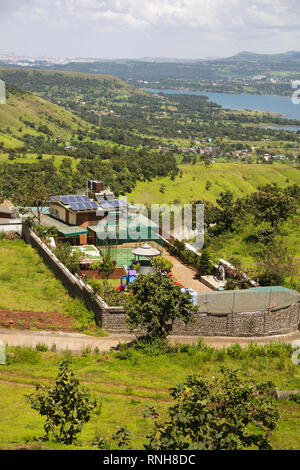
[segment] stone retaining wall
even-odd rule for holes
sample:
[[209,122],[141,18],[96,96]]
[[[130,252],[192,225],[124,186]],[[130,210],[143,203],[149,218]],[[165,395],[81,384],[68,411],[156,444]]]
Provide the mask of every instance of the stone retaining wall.
[[[172,335],[191,336],[215,336],[244,337],[267,336],[292,333],[299,329],[300,315],[299,303],[287,308],[273,312],[263,312],[243,313],[224,315],[195,314],[195,322],[191,322],[186,325],[181,321],[176,321],[173,327]],[[130,333],[125,323],[126,315],[121,307],[109,308],[102,312],[102,325],[107,331],[115,333]]]
[[[288,307],[272,311],[249,312],[223,315],[214,315],[203,313],[195,314],[195,322],[191,322],[186,325],[181,321],[176,321],[173,326],[172,335],[200,336],[225,336],[246,337],[265,336],[285,334],[296,332],[299,328],[300,324],[300,302],[297,303]],[[100,297],[92,296],[92,289],[75,276],[71,274],[65,266],[59,261],[48,247],[27,227],[23,225],[23,234],[25,241],[33,246],[44,260],[45,264],[51,268],[55,275],[69,291],[72,296],[83,299],[87,307],[94,312],[96,321],[102,328],[111,333],[129,333],[129,329],[126,325],[126,315],[122,307],[108,307]]]

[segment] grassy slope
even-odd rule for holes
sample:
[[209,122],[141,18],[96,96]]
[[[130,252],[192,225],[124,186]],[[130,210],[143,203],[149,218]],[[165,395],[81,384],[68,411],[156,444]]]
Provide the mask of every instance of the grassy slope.
[[28,310],[48,312],[66,313],[70,313],[77,310],[83,314],[90,315],[81,302],[72,298],[60,282],[55,277],[51,270],[47,267],[34,249],[22,240],[5,240],[0,240],[0,277],[1,289],[0,308],[11,310]]
[[[244,196],[254,191],[261,185],[272,183],[277,183],[283,187],[295,183],[300,184],[300,171],[292,165],[275,164],[271,165],[235,163],[220,163],[212,164],[208,170],[202,162],[195,165],[187,164],[180,166],[184,174],[181,179],[178,175],[173,182],[170,177],[159,178],[151,182],[139,182],[133,192],[127,195],[129,200],[134,203],[166,203],[170,204],[176,201],[182,204],[189,203],[193,200],[202,199],[214,202],[221,191],[230,190],[237,196]],[[208,180],[212,183],[209,190],[204,189]],[[165,193],[160,192],[161,185],[165,185]]]
[[[134,191],[126,196],[131,203],[165,203],[170,204],[176,202],[183,204],[189,203],[194,200],[202,199],[214,202],[222,190],[230,190],[238,197],[242,197],[254,191],[261,185],[276,183],[282,187],[296,183],[300,185],[300,171],[292,165],[282,164],[264,165],[235,163],[213,164],[207,170],[202,162],[195,165],[181,165],[184,174],[181,179],[178,175],[173,182],[169,177],[158,179],[152,182],[144,182],[138,183]],[[245,240],[246,236],[252,234],[253,226],[244,226],[242,230],[229,236],[227,233],[216,240],[211,247],[212,253],[215,259],[221,258],[226,259],[239,258],[243,268],[249,268],[255,275],[255,261],[250,251],[255,247],[249,245]],[[300,230],[299,217],[295,217],[282,225],[279,239],[286,243],[291,250],[295,250],[296,280],[300,282]],[[209,190],[204,189],[208,180],[212,183]],[[165,193],[160,193],[161,184],[165,184]]]
[[[0,141],[4,142],[5,146],[19,147],[24,144],[20,139],[24,134],[39,135],[36,129],[41,125],[45,125],[52,131],[54,136],[60,136],[66,139],[70,138],[73,130],[77,130],[81,125],[87,128],[90,126],[72,113],[33,94],[27,93],[21,96],[9,94],[5,105],[0,105],[0,135]],[[63,121],[69,128],[65,129],[52,120]],[[21,121],[20,118],[35,124],[35,129]],[[8,126],[12,130],[10,135],[6,130]]]
[[[217,374],[221,361],[223,365],[233,368],[242,368],[260,380],[272,380],[279,389],[291,390],[299,388],[299,366],[294,366],[289,358],[260,357],[253,359],[233,359],[226,355],[222,358],[213,354],[195,350],[186,352],[175,353],[153,357],[135,353],[127,359],[118,359],[115,352],[87,357],[73,357],[71,367],[81,384],[87,386],[93,395],[101,404],[101,413],[94,414],[90,422],[85,424],[77,446],[65,446],[49,442],[41,444],[43,449],[85,449],[89,448],[97,430],[107,439],[117,430],[117,426],[127,426],[131,432],[133,448],[141,449],[152,423],[143,419],[143,410],[148,406],[154,406],[165,418],[167,407],[171,404],[168,390],[177,382],[182,382],[188,374],[197,373],[208,379]],[[53,353],[40,353],[40,361],[34,364],[26,363],[19,363],[2,366],[0,372],[0,416],[2,432],[0,436],[0,449],[14,448],[20,445],[38,445],[34,439],[42,435],[44,420],[26,404],[24,395],[34,392],[34,383],[53,384],[58,370],[58,361],[64,356]],[[298,405],[283,400],[278,403],[281,416],[278,430],[272,433],[272,444],[277,449],[300,449],[300,437],[297,429],[300,410]]]

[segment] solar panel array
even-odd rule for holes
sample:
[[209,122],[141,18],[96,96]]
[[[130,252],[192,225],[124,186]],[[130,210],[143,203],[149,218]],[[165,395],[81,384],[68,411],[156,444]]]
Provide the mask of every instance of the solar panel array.
[[89,196],[72,195],[69,195],[65,196],[52,196],[50,199],[53,201],[57,201],[61,202],[66,205],[69,205],[72,210],[88,210],[97,209],[100,207],[99,206],[95,201],[91,201],[88,197]]
[[120,208],[124,208],[128,206],[128,204],[126,201],[122,200],[113,200],[111,201],[99,201],[100,204],[103,209],[108,209],[106,210]]

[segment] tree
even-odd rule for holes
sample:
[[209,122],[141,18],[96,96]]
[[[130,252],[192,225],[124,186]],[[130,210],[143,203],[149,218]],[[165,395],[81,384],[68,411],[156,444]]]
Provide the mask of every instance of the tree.
[[46,416],[46,422],[44,426],[45,433],[44,440],[49,439],[49,434],[52,433],[56,441],[66,444],[71,444],[76,441],[77,435],[81,430],[84,423],[89,421],[91,413],[96,406],[96,401],[91,399],[90,395],[87,389],[79,385],[79,381],[75,377],[73,373],[69,368],[67,361],[62,361],[60,365],[54,388],[44,386],[40,384],[36,385],[36,392],[26,396],[27,401],[33,409],[35,409],[42,416]]
[[258,189],[260,190],[252,194],[246,199],[245,203],[254,217],[256,225],[262,222],[267,222],[271,224],[272,227],[277,227],[279,223],[286,220],[296,212],[296,207],[295,200],[289,195],[284,193],[275,185],[267,185]]
[[[13,200],[18,204],[24,207],[28,208],[28,212],[31,212],[33,216],[37,219],[38,224],[41,224],[41,216],[43,208],[46,206],[50,196],[51,196],[51,190],[49,186],[48,181],[49,176],[44,173],[40,172],[30,172],[25,174],[23,178],[19,180],[15,187],[13,191]],[[31,209],[35,207],[35,210]]]
[[114,273],[115,269],[115,265],[113,261],[110,256],[109,252],[101,259],[96,261],[91,264],[91,269],[98,270],[102,275],[105,279],[108,279],[110,275]]
[[219,227],[222,229],[230,231],[231,230],[239,212],[238,204],[234,201],[234,197],[233,193],[229,191],[224,191],[226,192],[221,192],[219,197],[216,201],[219,206],[216,211],[216,221]]
[[57,258],[61,261],[70,272],[74,274],[80,272],[80,262],[84,259],[84,255],[82,252],[78,251],[73,251],[73,246],[68,243],[61,243],[59,244],[58,244],[55,250],[55,254]]
[[128,316],[127,323],[132,332],[136,328],[145,330],[148,337],[151,339],[159,338],[164,340],[169,335],[176,319],[180,319],[187,323],[194,320],[193,313],[196,309],[191,302],[191,297],[189,293],[183,293],[178,285],[175,285],[173,280],[167,276],[156,273],[155,274],[139,275],[136,280],[132,283],[131,292],[125,304],[125,312]]
[[211,273],[213,266],[213,265],[210,258],[210,253],[207,248],[203,250],[202,251],[198,266],[198,271],[200,275],[208,275]]
[[171,261],[163,257],[159,256],[155,256],[151,261],[151,265],[156,268],[157,272],[162,273],[168,273],[172,271],[173,265]]
[[157,422],[158,415],[154,407],[149,410],[150,415],[155,421],[151,434],[147,436],[149,440],[144,447],[148,450],[240,450],[250,448],[257,448],[262,450],[271,449],[270,441],[270,431],[276,429],[279,418],[279,414],[275,404],[276,397],[275,386],[272,382],[258,382],[244,372],[223,367],[220,370],[221,375],[210,382],[196,375],[189,375],[183,384],[179,384],[171,389],[171,396],[177,403],[168,410],[169,420],[165,422]]
[[257,261],[256,267],[257,267],[259,282],[261,286],[277,286],[283,284],[286,278],[292,277],[295,271],[295,250],[291,250],[286,244],[278,240],[274,240],[273,243],[264,246],[264,248],[256,253],[255,254]]

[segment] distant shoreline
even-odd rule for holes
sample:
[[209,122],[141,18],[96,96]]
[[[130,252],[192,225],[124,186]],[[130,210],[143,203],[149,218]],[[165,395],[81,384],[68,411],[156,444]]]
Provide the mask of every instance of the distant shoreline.
[[[252,92],[254,93],[246,93],[230,91],[215,91],[211,90],[201,91],[194,90],[187,88],[177,88],[167,89],[163,88],[165,89],[157,89],[157,91],[162,93],[165,91],[183,91],[191,93],[200,93],[204,94],[206,93],[227,94],[235,95],[252,96],[266,96],[282,98],[292,98],[292,92],[294,91],[291,91],[291,96],[287,95],[259,94]],[[143,91],[145,91],[149,90],[149,88],[139,88]]]
[[300,105],[298,107],[292,101],[292,97],[275,95],[261,95],[246,93],[233,93],[212,91],[208,92],[193,91],[185,89],[164,89],[150,88],[142,88],[142,90],[153,94],[178,95],[203,96],[219,106],[224,110],[228,109],[232,111],[241,111],[243,110],[256,113],[265,113],[274,117],[283,119],[285,121],[294,121],[292,122],[287,122],[286,125],[299,125],[300,121]]

